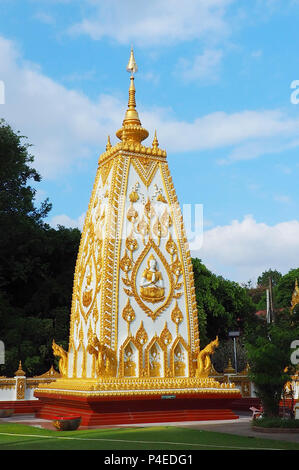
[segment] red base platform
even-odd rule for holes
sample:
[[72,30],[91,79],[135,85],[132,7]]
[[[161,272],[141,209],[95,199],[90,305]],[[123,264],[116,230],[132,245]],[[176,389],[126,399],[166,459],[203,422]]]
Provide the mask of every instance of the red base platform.
[[81,423],[83,426],[104,425],[136,424],[141,423],[159,423],[190,421],[217,420],[225,420],[236,419],[239,417],[231,411],[231,404],[236,399],[229,395],[222,395],[220,399],[218,395],[214,397],[210,394],[206,396],[185,395],[181,397],[173,395],[168,396],[158,395],[152,396],[119,397],[115,398],[111,397],[84,397],[45,393],[39,394],[37,390],[35,394],[39,399],[39,403],[40,407],[37,413],[37,417],[45,419],[51,419],[57,416],[80,415],[82,419]]

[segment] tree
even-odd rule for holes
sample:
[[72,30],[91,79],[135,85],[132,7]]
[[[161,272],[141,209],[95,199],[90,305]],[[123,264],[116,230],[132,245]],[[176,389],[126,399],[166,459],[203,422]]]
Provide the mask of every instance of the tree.
[[1,366],[1,372],[9,375],[13,374],[20,359],[29,374],[39,374],[50,368],[54,360],[51,343],[54,337],[65,346],[68,339],[69,320],[74,269],[81,234],[79,230],[60,227],[56,230],[43,221],[52,207],[47,199],[37,208],[35,198],[36,190],[31,186],[32,182],[41,182],[41,177],[31,165],[34,159],[29,153],[29,144],[23,142],[25,138],[16,133],[2,120],[0,124],[0,338],[5,344],[5,367]]
[[291,354],[291,345],[294,340],[299,338],[299,326],[290,313],[288,308],[277,317],[275,323],[268,324],[264,320],[260,320],[254,325],[247,327],[246,332],[246,346],[250,369],[250,376],[257,390],[257,395],[261,400],[265,415],[269,417],[277,417],[279,414],[279,405],[285,385],[295,371],[295,367],[292,363]]
[[270,270],[265,271],[258,277],[257,282],[257,286],[267,288],[269,285],[269,280],[271,279],[273,287],[277,285],[282,277],[282,274],[276,270],[268,269]]
[[229,329],[243,329],[245,319],[254,315],[255,310],[255,306],[244,288],[235,282],[227,280],[220,276],[217,276],[207,269],[198,258],[193,258],[193,267],[197,306],[199,314],[199,325],[201,344],[203,346],[217,336],[223,340],[227,340]]

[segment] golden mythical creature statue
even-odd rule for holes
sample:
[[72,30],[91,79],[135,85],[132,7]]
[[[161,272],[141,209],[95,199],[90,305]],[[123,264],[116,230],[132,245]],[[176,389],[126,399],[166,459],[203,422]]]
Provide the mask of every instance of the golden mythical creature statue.
[[56,344],[54,340],[53,339],[52,346],[52,347],[54,355],[60,357],[59,363],[58,365],[60,374],[63,376],[66,376],[67,374],[67,361],[68,353],[60,346]]
[[211,368],[212,365],[210,356],[214,353],[215,348],[219,346],[219,345],[218,335],[215,340],[209,343],[204,349],[200,351],[197,357],[197,362],[196,377],[208,377],[210,372]]
[[115,377],[117,370],[117,361],[115,352],[105,345],[98,340],[96,333],[90,337],[88,342],[87,349],[88,352],[96,357],[96,373],[98,377]]

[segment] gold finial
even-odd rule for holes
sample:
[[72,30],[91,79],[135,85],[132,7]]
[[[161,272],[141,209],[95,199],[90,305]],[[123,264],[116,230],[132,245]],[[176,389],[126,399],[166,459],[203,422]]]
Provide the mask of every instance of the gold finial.
[[110,139],[110,136],[108,135],[107,143],[106,147],[106,151],[110,150],[112,147]]
[[131,73],[130,81],[129,94],[128,106],[123,123],[122,128],[117,131],[116,135],[120,140],[125,141],[137,142],[139,143],[148,137],[149,133],[146,129],[142,128],[138,113],[136,109],[135,93],[134,78],[134,73],[136,73],[138,69],[134,57],[133,48],[131,48],[131,53],[129,61],[127,67],[127,71]]
[[131,52],[128,64],[126,70],[131,73],[132,78],[134,76],[132,75],[138,71],[138,69],[134,56],[133,47],[131,47]]
[[17,371],[15,372],[15,376],[24,376],[26,375],[24,371],[22,369],[22,364],[20,360],[19,362],[19,366]]
[[154,139],[152,143],[153,150],[154,148],[155,150],[159,147],[159,143],[157,137],[157,133],[155,129]]

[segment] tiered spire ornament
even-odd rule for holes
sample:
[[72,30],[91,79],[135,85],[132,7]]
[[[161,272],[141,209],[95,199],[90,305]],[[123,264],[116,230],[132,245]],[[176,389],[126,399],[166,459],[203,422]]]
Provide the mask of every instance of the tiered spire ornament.
[[119,139],[123,141],[130,141],[139,143],[147,138],[149,134],[147,130],[142,128],[138,113],[136,109],[135,91],[134,78],[134,73],[136,73],[138,69],[134,56],[133,49],[131,49],[131,53],[128,65],[127,66],[127,71],[131,73],[130,80],[128,108],[126,112],[125,117],[123,121],[123,126],[116,134]]
[[209,371],[209,356],[216,346],[215,342],[204,350],[204,358],[200,353],[198,318],[192,263],[181,212],[166,159],[166,152],[160,148],[156,132],[151,147],[142,146],[141,142],[148,136],[148,131],[142,128],[136,107],[134,79],[137,67],[132,48],[127,70],[131,73],[128,106],[121,129],[115,133],[121,141],[112,147],[109,138],[106,150],[99,158],[99,164],[82,234],[75,272],[71,313],[69,347],[67,352],[53,343],[54,354],[61,357],[60,370],[62,378],[49,385],[39,387],[38,394],[47,393],[52,389],[53,393],[95,396],[136,395],[152,395],[164,393],[192,393],[196,394],[222,392],[223,386],[211,378],[207,378]]

